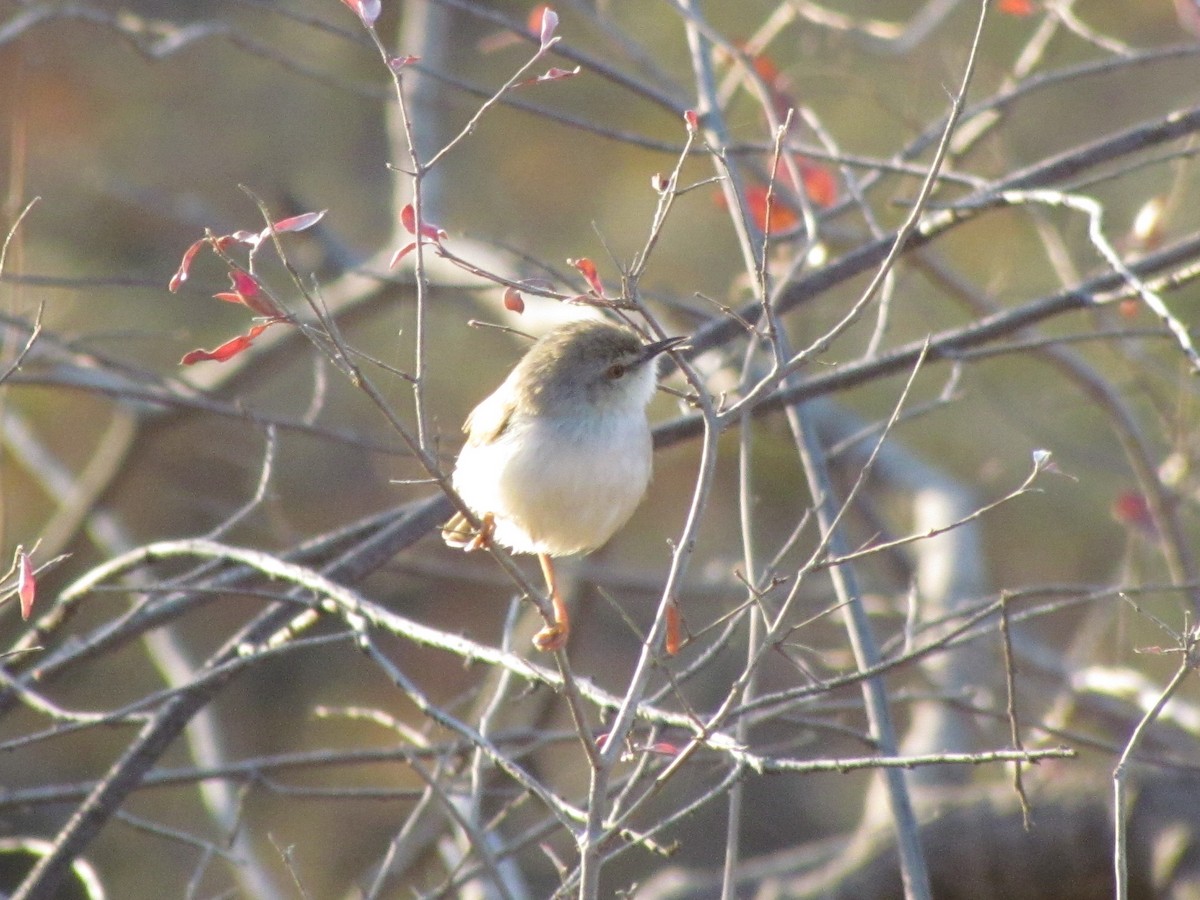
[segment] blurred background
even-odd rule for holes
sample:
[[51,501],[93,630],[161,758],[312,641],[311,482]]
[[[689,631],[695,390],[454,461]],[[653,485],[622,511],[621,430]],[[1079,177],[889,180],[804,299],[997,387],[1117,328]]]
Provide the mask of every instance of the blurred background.
[[[398,417],[410,424],[417,315],[410,260],[390,274],[385,261],[408,239],[397,218],[412,194],[389,73],[355,13],[337,0],[83,3],[0,0],[0,193],[5,233],[36,197],[8,242],[0,283],[5,328],[0,371],[18,356],[39,308],[43,335],[0,392],[0,552],[34,548],[35,563],[68,554],[38,579],[39,606],[106,559],[146,542],[206,535],[253,499],[268,458],[266,490],[220,540],[273,553],[436,493],[387,419],[324,355],[283,326],[235,360],[179,366],[188,350],[215,347],[250,327],[247,309],[211,298],[228,287],[225,265],[204,250],[178,293],[166,289],[186,248],[202,236],[263,228],[254,194],[276,218],[327,209],[318,226],[285,239],[289,263],[340,316],[343,336]],[[1195,388],[1186,360],[1146,308],[1115,303],[1056,316],[1022,337],[1066,348],[1109,396],[1034,349],[927,364],[889,441],[917,483],[965,493],[970,509],[1004,498],[1029,476],[1035,449],[1052,450],[1055,470],[971,524],[969,603],[1025,592],[1041,605],[1016,628],[1029,652],[1099,676],[1121,670],[1145,690],[1166,684],[1179,658],[1135,651],[1172,642],[1149,616],[1180,630],[1192,599],[1171,566],[1117,421],[1125,416],[1189,547],[1197,531]],[[527,75],[582,65],[579,76],[514,89],[437,166],[423,214],[447,232],[446,247],[486,270],[571,295],[588,289],[567,259],[592,258],[611,295],[648,236],[658,198],[651,182],[674,168],[686,135],[681,111],[699,105],[682,17],[673,3],[581,0],[556,4],[563,43]],[[824,229],[806,245],[794,192],[781,191],[769,256],[776,283],[814,271],[900,225],[911,210],[932,148],[909,151],[920,134],[937,135],[966,65],[978,4],[879,0],[777,3],[700,3],[712,33],[746,52],[772,95],[805,110],[791,137],[804,150],[805,194]],[[968,103],[1026,87],[949,155],[935,210],[1020,169],[1198,103],[1200,51],[1183,10],[1164,0],[1049,3],[996,4],[985,28]],[[1078,214],[1047,206],[994,210],[954,229],[896,267],[880,349],[874,307],[800,373],[804,379],[1040,299],[1108,271]],[[424,778],[396,761],[241,772],[238,831],[281,890],[291,890],[285,855],[308,897],[356,896],[423,792]],[[777,609],[813,546],[812,524],[785,550],[812,503],[785,416],[774,412],[726,434],[680,601],[694,642],[675,665],[685,672],[747,597],[744,511],[775,575],[755,590]],[[433,741],[446,739],[349,640],[270,657],[226,686],[208,708],[224,760],[396,746],[399,728],[351,710],[383,712]],[[652,620],[697,476],[698,439],[662,449],[649,496],[626,530],[571,570],[579,609],[571,656],[576,675],[620,694]],[[537,48],[522,35],[532,4],[385,2],[377,30],[391,54],[424,56],[400,76],[413,91],[412,124],[423,149],[447,141]],[[475,319],[537,335],[564,314],[562,302],[527,290],[524,314],[504,310],[498,285],[434,261],[426,317],[426,405],[437,457],[451,465],[465,414],[499,383],[529,341]],[[114,897],[253,895],[255,882],[219,854],[232,826],[212,821],[193,783],[137,791],[85,852]],[[710,154],[696,152],[683,163],[680,194],[638,288],[669,333],[690,334],[754,297]],[[11,703],[0,722],[0,786],[7,791],[55,787],[59,795],[3,805],[0,832],[49,838],[131,740],[137,721],[103,727]],[[1194,234],[1198,198],[1191,136],[1068,172],[1053,185],[1100,201],[1107,235],[1128,261]],[[498,647],[515,587],[489,556],[449,551],[433,531],[355,586],[366,596],[419,622]],[[1135,689],[1096,688],[1113,706],[1075,708],[1069,678],[1027,662],[1016,691],[1029,745],[1073,743],[1046,723],[1079,737],[1080,759],[1042,765],[1106,794],[1110,770],[1142,708]],[[845,833],[863,820],[869,773],[764,776],[746,780],[741,852],[748,859]],[[135,640],[81,661],[44,688],[62,712],[145,711],[171,678],[150,644]],[[758,671],[760,692],[817,684],[854,668],[826,574],[811,574],[793,613],[799,632]],[[756,749],[813,758],[867,755],[859,689],[850,685],[754,727]],[[715,799],[658,837],[678,849],[671,861],[638,848],[606,868],[605,895],[718,865],[727,843],[724,801]],[[521,758],[578,803],[588,775],[567,708],[544,687],[512,692],[509,727],[563,736]],[[884,648],[904,647],[923,561],[907,548],[863,560],[858,575]],[[714,50],[729,156],[762,190],[773,133],[729,52]],[[435,702],[467,717],[496,674],[449,653],[395,640],[388,650]],[[165,625],[179,666],[198,665],[265,604],[263,596],[219,592]],[[973,751],[1010,745],[996,621],[972,646],[978,683],[960,684]],[[533,827],[540,817],[508,782],[487,796],[510,835],[532,829],[517,858],[533,896],[549,896],[571,842]],[[844,524],[856,548],[907,534],[920,522],[914,487],[877,471]],[[911,366],[838,390],[820,416],[830,444],[887,420]],[[795,347],[815,342],[860,296],[874,268],[813,295],[784,319]],[[745,663],[745,633],[735,632],[681,691],[700,710],[717,705]],[[142,597],[114,584],[90,594],[50,648],[88,641]],[[455,892],[432,841],[381,893]],[[746,341],[741,336],[696,361],[712,394],[737,391]],[[725,770],[702,753],[644,815],[659,818]],[[902,732],[925,693],[948,687],[912,665],[889,682]],[[851,489],[870,444],[855,443],[832,457],[839,491]],[[284,268],[264,257],[263,278],[296,315],[307,313]],[[1163,725],[1161,758],[1195,747],[1182,713]],[[1185,326],[1196,318],[1197,289],[1185,283],[1165,296]],[[952,783],[1007,784],[1011,769],[954,770]],[[0,627],[15,645],[27,630],[13,601],[0,608]],[[688,414],[688,405],[664,393],[650,407],[656,423]],[[159,762],[166,769],[198,764],[182,739]],[[1117,596],[1149,585],[1137,612]],[[1189,681],[1176,701],[1180,710],[1200,699]],[[154,569],[156,581],[190,573],[179,566]]]

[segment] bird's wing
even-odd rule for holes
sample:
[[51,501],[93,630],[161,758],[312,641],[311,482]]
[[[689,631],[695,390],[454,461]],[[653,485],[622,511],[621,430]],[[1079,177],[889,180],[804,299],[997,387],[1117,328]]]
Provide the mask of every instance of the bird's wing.
[[494,442],[503,434],[509,425],[515,408],[513,403],[507,401],[497,393],[491,395],[478,404],[467,417],[463,427],[468,436],[467,443],[478,446]]

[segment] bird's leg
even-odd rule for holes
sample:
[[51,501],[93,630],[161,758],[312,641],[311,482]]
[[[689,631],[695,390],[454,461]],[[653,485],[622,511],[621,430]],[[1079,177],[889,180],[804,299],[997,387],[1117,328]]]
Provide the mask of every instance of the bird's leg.
[[554,622],[541,630],[533,637],[533,645],[540,651],[555,651],[565,647],[569,634],[569,614],[559,589],[551,558],[546,554],[537,554],[546,581],[553,607]]
[[466,552],[470,552],[476,550],[486,548],[491,542],[495,529],[495,515],[489,512],[484,514],[480,519],[481,527],[480,531],[474,535],[465,548]]

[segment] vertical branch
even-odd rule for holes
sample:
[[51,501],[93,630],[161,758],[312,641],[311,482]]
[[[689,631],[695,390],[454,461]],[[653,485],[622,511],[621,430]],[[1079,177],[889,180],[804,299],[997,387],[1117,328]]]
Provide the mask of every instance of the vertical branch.
[[[743,563],[752,595],[761,589],[755,548],[752,505],[751,458],[753,433],[750,416],[742,416],[739,426],[739,508],[743,550]],[[726,832],[726,843],[722,877],[722,898],[736,897],[734,880],[740,853],[740,834],[744,795],[744,783],[740,779],[729,789]],[[744,704],[752,701],[756,689],[759,651],[762,641],[762,617],[760,612],[752,608],[749,617],[745,681],[740,700]],[[750,717],[739,717],[734,737],[742,745],[748,745]]]
[[1116,881],[1115,897],[1119,900],[1128,900],[1127,816],[1126,777],[1128,766],[1150,724],[1155,721],[1169,700],[1181,685],[1196,661],[1191,657],[1195,651],[1196,634],[1189,632],[1183,636],[1185,645],[1181,650],[1181,663],[1174,676],[1151,707],[1139,722],[1131,735],[1113,772],[1114,808],[1114,873]]
[[[831,554],[840,556],[847,546],[837,525],[838,504],[822,448],[801,407],[793,405],[786,409],[787,418],[794,435],[815,507],[818,525]],[[927,869],[919,838],[919,829],[903,771],[888,767],[881,775],[886,785],[894,824],[906,897],[929,899],[931,895]],[[879,665],[881,659],[852,566],[836,565],[829,571],[844,619],[856,664],[862,672]],[[898,743],[891,719],[885,684],[880,676],[864,680],[862,688],[871,736],[881,756],[892,756],[898,752]]]
[[[364,22],[367,30],[379,53],[383,63],[390,73],[396,98],[395,114],[388,131],[394,142],[398,133],[403,135],[409,163],[407,173],[412,192],[413,231],[416,237],[414,261],[414,274],[416,294],[416,311],[414,360],[412,377],[417,443],[423,451],[428,451],[427,414],[425,399],[426,375],[426,346],[428,283],[425,268],[424,245],[422,226],[425,221],[422,192],[424,178],[426,172],[401,74],[398,67],[391,65],[389,55],[373,24]],[[428,100],[427,87],[423,84],[420,96],[422,100]],[[418,13],[415,26],[426,23],[426,19]],[[420,38],[437,40],[437,36],[421,34]],[[406,5],[406,14],[414,11],[411,3]],[[412,36],[413,32],[405,29],[404,36]],[[440,45],[435,44],[429,49],[438,49]],[[397,203],[397,210],[404,205]],[[423,7],[429,4],[416,4]]]

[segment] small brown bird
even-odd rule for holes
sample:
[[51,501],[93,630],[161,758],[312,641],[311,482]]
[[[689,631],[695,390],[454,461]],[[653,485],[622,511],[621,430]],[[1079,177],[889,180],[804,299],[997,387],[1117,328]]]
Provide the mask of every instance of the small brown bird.
[[588,552],[601,546],[629,519],[645,493],[651,475],[652,443],[646,408],[656,388],[655,358],[684,339],[670,338],[645,345],[630,329],[592,319],[560,326],[536,342],[499,387],[469,414],[463,428],[469,437],[458,458],[452,480],[456,491],[485,526],[482,534],[474,532],[460,512],[447,522],[441,534],[450,546],[475,549],[493,540],[515,552],[537,554],[551,595],[555,621],[535,635],[534,645],[543,651],[563,648],[569,635],[569,616],[554,575],[552,557]]

